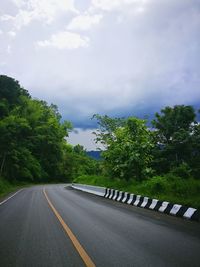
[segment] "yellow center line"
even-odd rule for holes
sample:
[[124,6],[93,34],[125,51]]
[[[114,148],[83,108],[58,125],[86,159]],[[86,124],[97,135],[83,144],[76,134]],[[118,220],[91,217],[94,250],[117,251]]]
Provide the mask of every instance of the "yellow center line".
[[49,205],[53,211],[55,215],[61,224],[67,235],[68,235],[83,261],[87,267],[95,267],[95,265],[80,243],[79,242],[71,230],[64,221],[58,212],[53,205],[48,197],[46,192],[44,188],[43,191],[43,192],[46,198]]

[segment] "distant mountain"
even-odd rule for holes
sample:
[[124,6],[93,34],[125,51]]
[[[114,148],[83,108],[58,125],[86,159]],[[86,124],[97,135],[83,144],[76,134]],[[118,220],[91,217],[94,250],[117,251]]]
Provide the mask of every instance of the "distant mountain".
[[100,160],[101,158],[101,154],[100,156],[101,152],[102,151],[86,151],[87,155],[97,160]]

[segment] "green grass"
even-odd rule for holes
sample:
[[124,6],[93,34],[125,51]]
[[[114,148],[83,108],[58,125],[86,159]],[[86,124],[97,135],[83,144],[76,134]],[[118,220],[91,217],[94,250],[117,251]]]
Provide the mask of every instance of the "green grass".
[[12,192],[14,192],[26,186],[28,186],[27,184],[23,183],[15,182],[11,183],[8,181],[0,177],[0,198],[1,198]]
[[200,209],[200,180],[196,180],[192,178],[185,179],[175,176],[171,174],[169,174],[162,176],[154,176],[153,178],[140,182],[133,180],[127,182],[127,181],[116,179],[111,179],[107,177],[102,176],[88,175],[83,175],[78,177],[73,181],[76,183],[80,183],[84,184],[102,186],[132,193],[140,195],[147,196],[151,198],[155,198],[161,200],[184,205],[189,206]]

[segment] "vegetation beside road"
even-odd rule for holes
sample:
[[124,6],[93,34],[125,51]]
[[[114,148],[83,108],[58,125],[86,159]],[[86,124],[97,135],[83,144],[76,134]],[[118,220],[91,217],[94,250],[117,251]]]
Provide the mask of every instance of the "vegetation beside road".
[[160,113],[156,113],[154,119],[151,123],[152,127],[147,126],[147,121],[135,117],[123,118],[111,118],[107,116],[94,115],[98,122],[99,126],[96,132],[96,142],[100,142],[106,149],[102,152],[102,156],[103,160],[101,166],[102,176],[81,176],[75,179],[76,182],[99,185],[143,195],[150,197],[194,207],[200,208],[200,125],[197,120],[198,114],[192,106],[178,105],[180,106],[168,107],[162,109]]
[[19,182],[12,182],[12,183],[2,178],[0,178],[0,199],[8,194],[12,192],[14,192],[26,186],[29,186],[25,183]]
[[72,123],[68,121],[63,121],[56,105],[48,103],[42,100],[35,99],[14,79],[4,75],[0,75],[0,195],[13,190],[24,184],[31,184],[75,181],[80,183],[100,185],[164,200],[200,208],[200,124],[198,120],[199,112],[192,106],[179,105],[163,108],[160,113],[156,113],[153,120],[149,121],[132,116],[125,118],[112,118],[106,115],[102,116],[97,114],[93,116],[98,125],[95,135],[95,141],[105,147],[101,152],[101,160],[96,160],[88,156],[82,145],[71,146],[66,139],[72,128]]
[[96,172],[96,161],[86,156],[86,152],[81,145],[73,146],[67,143],[66,138],[72,129],[71,122],[61,120],[61,116],[56,105],[48,103],[42,100],[34,99],[31,97],[27,90],[22,87],[19,82],[10,77],[4,75],[0,75],[0,176],[10,183],[5,183],[5,189],[19,182],[30,183],[66,182],[71,181],[73,177],[85,173],[91,174]]

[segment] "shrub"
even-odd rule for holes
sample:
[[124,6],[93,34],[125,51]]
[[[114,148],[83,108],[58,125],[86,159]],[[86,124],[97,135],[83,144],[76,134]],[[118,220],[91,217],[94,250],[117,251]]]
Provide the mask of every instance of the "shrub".
[[186,179],[190,178],[191,176],[191,170],[187,163],[183,162],[183,163],[178,166],[179,167],[174,167],[172,171],[170,172],[176,176]]

